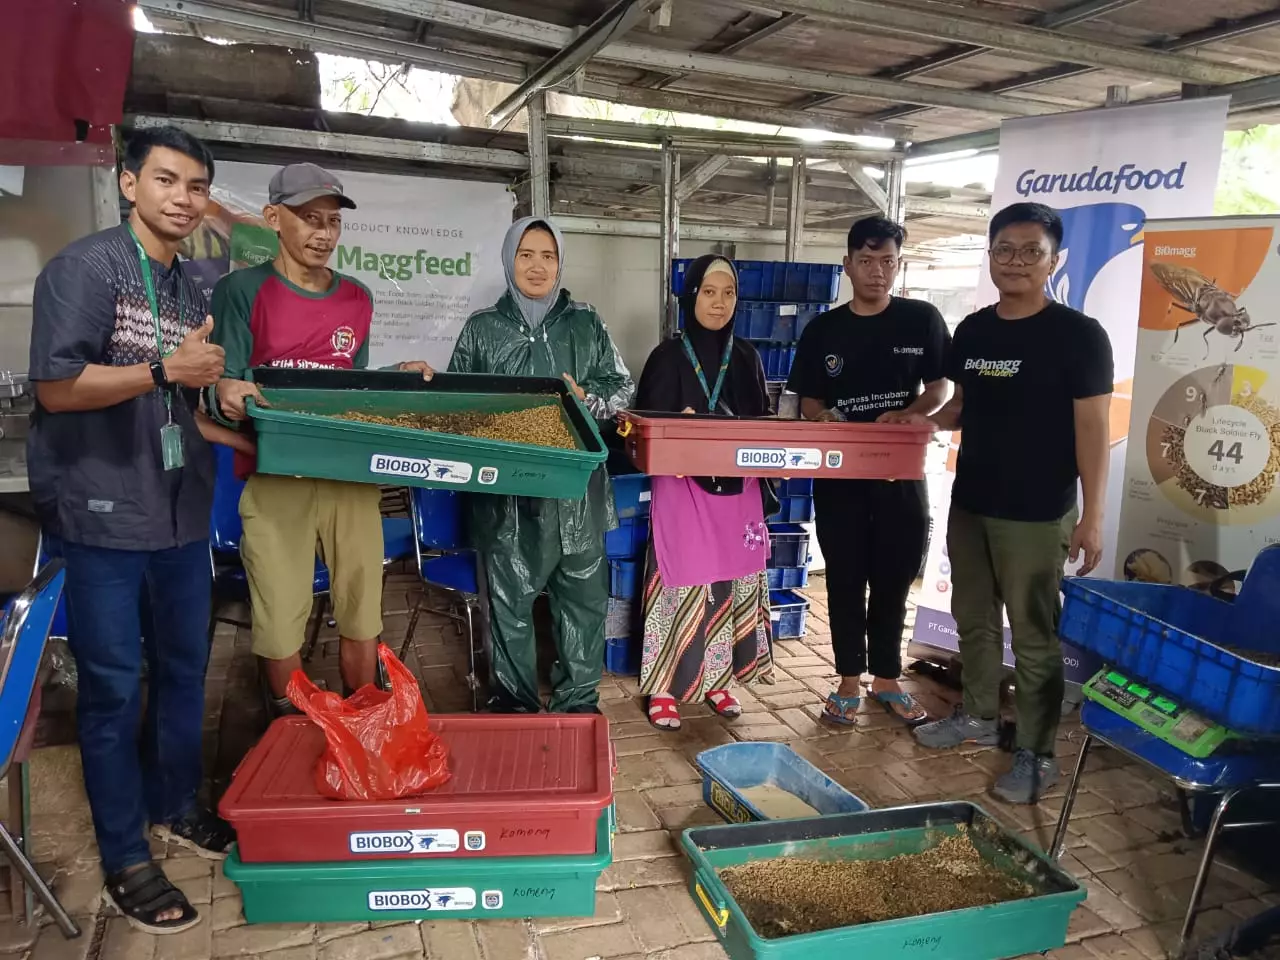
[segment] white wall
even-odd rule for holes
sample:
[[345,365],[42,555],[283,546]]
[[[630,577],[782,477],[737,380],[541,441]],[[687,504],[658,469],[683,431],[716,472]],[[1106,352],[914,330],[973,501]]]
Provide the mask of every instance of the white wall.
[[[649,354],[659,341],[661,320],[659,300],[660,242],[656,239],[568,234],[563,283],[576,299],[593,304],[602,317],[633,375],[637,380]],[[738,244],[735,255],[737,259],[775,260],[784,258],[781,247],[759,244]],[[803,255],[805,262],[839,263],[844,253],[840,249],[808,248]],[[683,241],[680,251],[682,257],[689,258],[712,252],[713,244]],[[847,300],[852,293],[843,279],[840,301]]]
[[31,315],[30,300],[35,279],[43,265],[68,243],[94,231],[90,167],[26,167],[22,195],[0,197],[0,370],[27,371]]

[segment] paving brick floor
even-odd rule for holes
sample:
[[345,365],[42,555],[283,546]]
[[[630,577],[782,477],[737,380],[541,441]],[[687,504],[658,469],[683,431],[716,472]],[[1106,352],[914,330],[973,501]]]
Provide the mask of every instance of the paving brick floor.
[[[686,893],[686,864],[675,843],[680,829],[718,821],[703,804],[692,758],[700,749],[737,740],[784,741],[873,806],[970,796],[1038,844],[1047,845],[1059,810],[1061,790],[1036,808],[1010,808],[984,792],[1009,759],[998,751],[977,749],[942,755],[922,750],[892,718],[866,705],[855,729],[829,727],[819,720],[821,698],[831,689],[832,671],[824,587],[816,578],[806,640],[778,642],[775,682],[739,692],[746,712],[738,722],[723,722],[700,707],[686,708],[681,732],[660,735],[646,723],[634,678],[607,676],[600,691],[618,753],[617,806],[619,825],[614,864],[600,879],[595,917],[573,920],[247,926],[237,891],[216,866],[178,850],[156,846],[170,876],[205,914],[202,925],[176,937],[151,938],[99,910],[99,865],[74,747],[51,747],[37,751],[32,761],[33,855],[86,933],[70,942],[45,920],[33,928],[16,923],[0,906],[0,954],[43,960],[193,960],[253,956],[265,960],[384,960],[427,957],[442,960],[586,960],[594,957],[657,960],[714,960],[725,956]],[[1090,896],[1073,918],[1068,945],[1050,955],[1057,960],[1160,960],[1174,941],[1200,846],[1183,838],[1171,789],[1106,749],[1094,753],[1073,818],[1065,867],[1085,883]],[[207,753],[215,796],[264,725],[246,631],[225,625],[218,630],[208,686]],[[469,710],[463,642],[446,619],[423,617],[409,658],[432,712]],[[1208,887],[1197,934],[1216,932],[1280,900],[1267,882],[1221,862]],[[411,578],[389,580],[386,598],[386,638],[399,646],[417,588]],[[909,684],[932,711],[947,711],[956,695],[918,678]],[[1080,733],[1070,721],[1062,728],[1057,751],[1066,769],[1078,754]],[[319,654],[312,672],[337,686],[334,653]]]

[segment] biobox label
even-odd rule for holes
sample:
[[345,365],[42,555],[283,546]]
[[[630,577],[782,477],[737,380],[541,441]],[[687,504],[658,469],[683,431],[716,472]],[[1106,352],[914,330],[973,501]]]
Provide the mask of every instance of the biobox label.
[[736,465],[740,468],[764,469],[819,470],[822,464],[822,454],[820,450],[804,448],[739,448],[736,452]]
[[476,892],[471,888],[433,888],[431,889],[382,891],[369,891],[367,901],[369,909],[375,911],[463,911],[476,909],[477,903]]
[[473,471],[471,464],[462,462],[434,459],[424,459],[403,457],[389,454],[372,454],[369,471],[376,474],[414,478],[442,483],[463,484],[470,482]]
[[349,835],[349,852],[360,854],[423,854],[456,852],[460,846],[458,831],[447,829],[437,830],[415,829],[399,831],[353,832]]

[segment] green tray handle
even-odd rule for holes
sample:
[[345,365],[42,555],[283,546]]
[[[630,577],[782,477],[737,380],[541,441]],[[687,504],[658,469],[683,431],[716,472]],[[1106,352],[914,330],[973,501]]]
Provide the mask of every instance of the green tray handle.
[[729,911],[727,905],[712,889],[710,883],[706,881],[704,873],[700,870],[696,870],[694,880],[694,893],[701,909],[715,927],[719,935],[723,937],[729,920]]

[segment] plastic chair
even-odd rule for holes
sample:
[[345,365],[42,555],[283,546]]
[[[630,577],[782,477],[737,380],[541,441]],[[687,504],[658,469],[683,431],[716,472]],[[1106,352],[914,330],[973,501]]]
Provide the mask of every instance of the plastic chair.
[[[481,598],[483,584],[477,553],[463,547],[461,500],[456,492],[439,489],[413,488],[410,492],[410,509],[413,528],[416,567],[424,587],[413,607],[399,657],[404,660],[412,643],[421,612],[425,609],[449,617],[467,638],[469,659],[468,686],[472,691],[473,710],[479,710],[480,683],[476,668],[478,647],[482,654],[487,648],[487,633]],[[451,600],[449,607],[443,610],[426,606],[431,589],[445,593]]]
[[[244,532],[238,506],[245,484],[234,473],[234,450],[223,445],[213,444],[216,470],[210,526],[210,555],[213,589],[213,602],[209,628],[210,646],[218,623],[226,623],[249,629],[250,623],[221,615],[219,611],[220,601],[225,599],[249,601],[248,579],[240,555],[240,542]],[[324,603],[329,591],[329,572],[317,557],[313,579],[313,595],[321,603],[308,637],[308,656],[317,641],[324,614]]]
[[[67,618],[65,597],[60,597],[49,632],[49,639],[67,640]],[[32,574],[34,579],[45,565],[49,563],[54,558],[50,551],[43,529],[38,534],[37,556]]]
[[43,567],[30,585],[11,601],[1,620],[0,638],[0,776],[12,775],[9,780],[11,816],[9,827],[0,824],[0,848],[11,864],[11,892],[17,913],[19,889],[25,883],[21,900],[28,923],[34,919],[30,893],[34,892],[67,938],[79,937],[81,931],[31,864],[27,852],[27,824],[29,817],[29,780],[26,760],[32,745],[40,704],[37,679],[47,639],[60,602],[65,579],[64,563],[54,559]]

